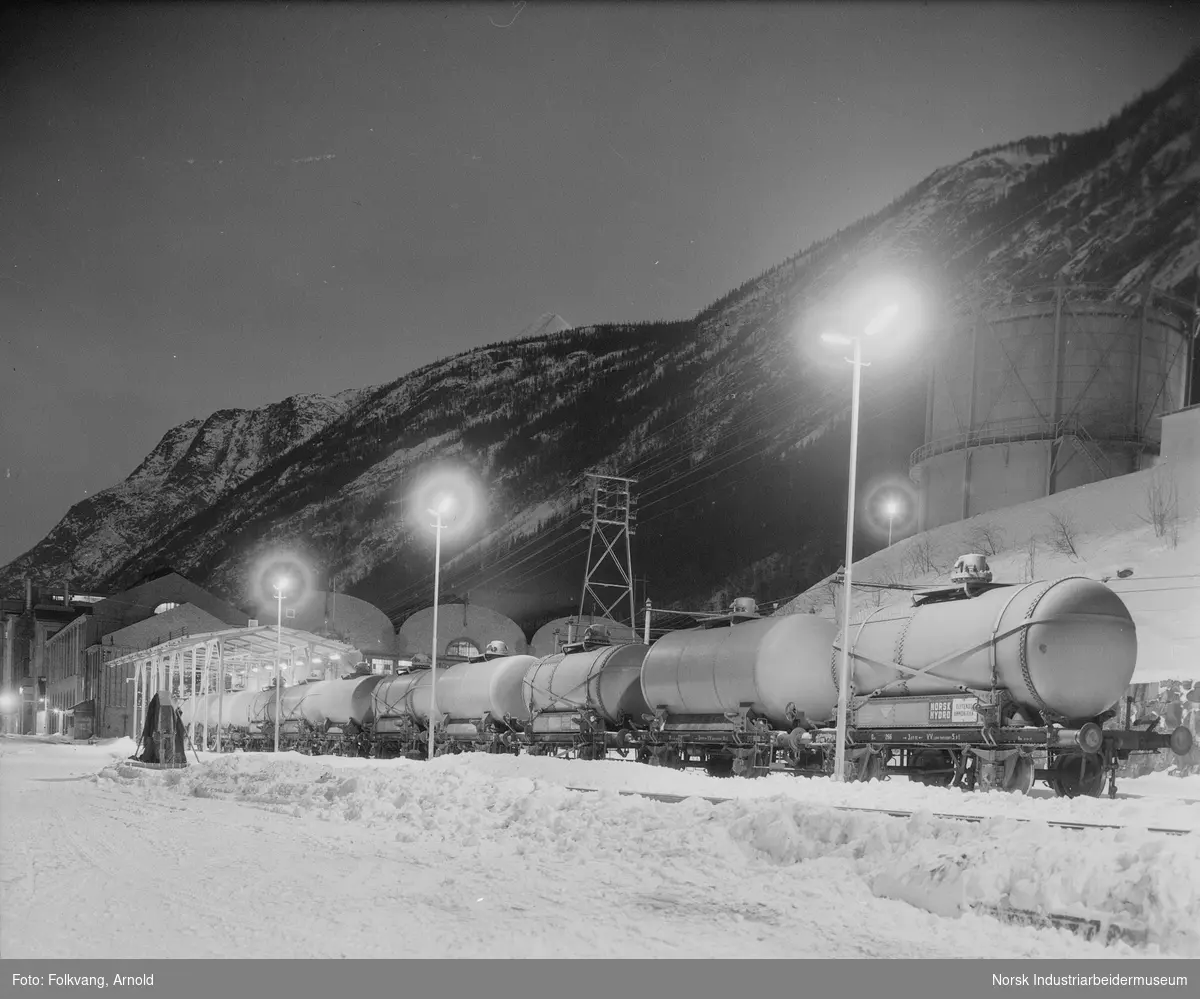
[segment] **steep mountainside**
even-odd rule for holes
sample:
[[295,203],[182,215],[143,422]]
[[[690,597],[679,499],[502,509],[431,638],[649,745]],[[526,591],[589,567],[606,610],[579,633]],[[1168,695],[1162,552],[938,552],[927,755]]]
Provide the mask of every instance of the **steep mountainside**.
[[[5,589],[27,573],[97,588],[122,585],[164,562],[237,600],[246,596],[249,565],[273,547],[300,549],[319,571],[398,618],[427,602],[432,576],[430,541],[402,528],[401,498],[421,468],[448,458],[471,466],[489,486],[489,515],[465,547],[449,548],[443,584],[530,624],[577,604],[587,538],[578,528],[587,470],[635,476],[641,512],[633,549],[639,601],[694,605],[748,592],[765,601],[796,593],[838,566],[844,506],[849,372],[839,357],[817,346],[818,323],[879,274],[899,274],[920,291],[925,311],[921,334],[980,302],[1006,298],[1057,279],[1102,283],[1132,297],[1146,281],[1182,297],[1195,295],[1200,264],[1200,53],[1155,91],[1138,99],[1105,125],[1082,135],[1030,139],[985,151],[936,172],[893,204],[748,282],[688,321],[560,330],[561,318],[547,314],[529,336],[472,351],[417,370],[386,385],[327,398],[299,397],[249,412],[226,412],[173,429],[127,481],[74,506],[42,543],[0,571]],[[925,375],[916,347],[902,357],[877,359],[865,374],[860,481],[906,474],[908,453],[922,442]]]

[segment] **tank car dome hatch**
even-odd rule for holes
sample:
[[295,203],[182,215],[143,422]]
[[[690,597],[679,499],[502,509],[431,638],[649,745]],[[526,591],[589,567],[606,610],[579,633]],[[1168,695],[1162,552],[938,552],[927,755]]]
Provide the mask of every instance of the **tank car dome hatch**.
[[501,640],[493,640],[488,643],[485,650],[485,657],[490,658],[505,657],[511,655],[507,643]]
[[732,602],[731,611],[734,615],[757,616],[758,611],[755,599],[751,597],[738,597]]
[[977,553],[971,553],[959,557],[954,564],[951,574],[951,582],[958,584],[973,582],[991,582],[993,577],[992,572],[985,556]]

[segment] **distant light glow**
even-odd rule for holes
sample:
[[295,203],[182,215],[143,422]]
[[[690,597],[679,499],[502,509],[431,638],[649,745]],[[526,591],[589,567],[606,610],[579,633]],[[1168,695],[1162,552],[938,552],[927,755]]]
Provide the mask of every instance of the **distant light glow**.
[[474,473],[466,466],[448,464],[433,468],[420,477],[407,500],[409,522],[407,526],[415,532],[432,534],[431,530],[440,521],[444,538],[465,534],[478,524],[486,511],[486,494]]
[[273,584],[274,588],[281,593],[286,592],[291,582],[285,577],[278,577]]
[[6,692],[0,695],[0,710],[8,712],[15,709],[18,704],[18,700],[15,695]]
[[821,339],[827,343],[841,345],[848,345],[852,342],[850,338],[838,333],[826,332],[821,335]]
[[893,518],[899,513],[899,504],[895,499],[889,500],[884,504],[884,511],[887,516]]

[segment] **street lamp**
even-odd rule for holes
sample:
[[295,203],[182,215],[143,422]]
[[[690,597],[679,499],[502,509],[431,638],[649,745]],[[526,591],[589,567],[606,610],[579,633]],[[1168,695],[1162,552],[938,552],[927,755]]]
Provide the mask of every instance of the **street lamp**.
[[437,709],[436,698],[436,677],[438,646],[438,602],[440,579],[440,558],[441,536],[445,520],[452,519],[457,507],[457,501],[453,495],[446,493],[436,499],[433,508],[427,511],[435,518],[435,559],[432,650],[428,744],[428,757],[430,761],[434,760],[436,716]]
[[845,550],[842,644],[839,673],[834,782],[844,782],[848,703],[848,688],[850,680],[850,621],[852,605],[852,584],[853,540],[860,391],[862,361],[861,344],[863,336],[872,336],[884,329],[899,313],[899,305],[892,303],[883,308],[867,323],[861,336],[847,336],[836,333],[824,333],[821,340],[833,344],[852,346],[853,356],[846,359],[853,366],[851,414],[851,431]]
[[286,577],[279,577],[273,584],[277,601],[277,639],[275,681],[276,688],[275,697],[274,753],[279,753],[279,736],[281,723],[281,655],[282,602],[284,592],[288,586],[288,581]]
[[899,505],[895,499],[889,499],[884,506],[885,515],[887,515],[889,528],[888,535],[888,548],[892,543],[892,535],[893,521],[899,510]]

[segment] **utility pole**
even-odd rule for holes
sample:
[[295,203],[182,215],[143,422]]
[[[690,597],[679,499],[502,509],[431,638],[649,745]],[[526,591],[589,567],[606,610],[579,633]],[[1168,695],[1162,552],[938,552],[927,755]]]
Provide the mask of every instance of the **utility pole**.
[[[593,608],[598,608],[601,617],[617,621],[616,612],[624,600],[628,600],[631,638],[637,640],[637,627],[630,538],[635,534],[636,503],[631,494],[631,487],[637,483],[633,479],[589,473],[592,493],[590,523],[580,524],[581,529],[590,531],[587,565],[581,598],[579,614],[582,620],[590,594]],[[601,571],[611,561],[620,582],[600,580]]]

